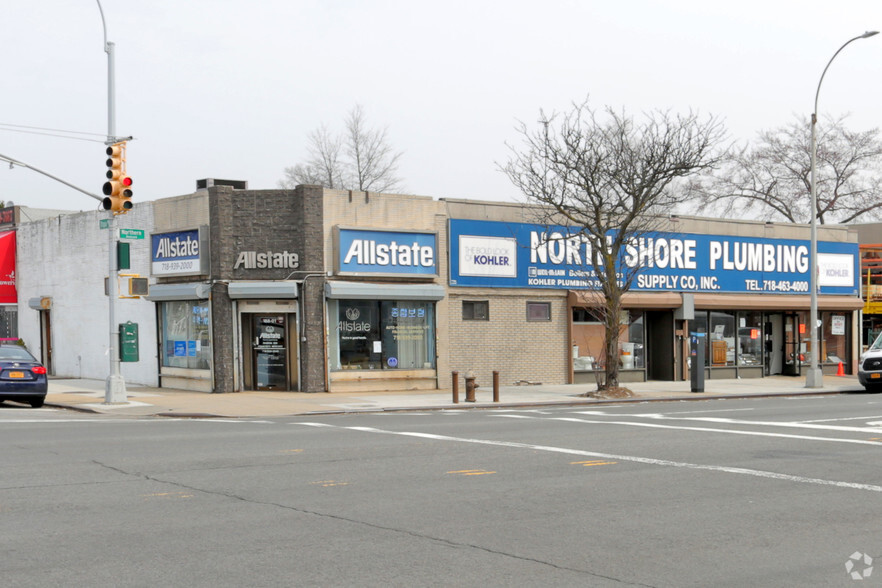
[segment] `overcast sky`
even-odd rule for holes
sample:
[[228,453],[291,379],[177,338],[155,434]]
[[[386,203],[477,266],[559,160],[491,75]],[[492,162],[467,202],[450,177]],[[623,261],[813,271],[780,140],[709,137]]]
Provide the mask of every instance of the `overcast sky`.
[[[534,125],[540,109],[561,110],[589,95],[592,107],[612,106],[636,114],[649,109],[696,110],[721,117],[734,140],[742,140],[811,112],[818,81],[827,62],[845,41],[866,31],[882,29],[882,1],[743,1],[739,2],[619,0],[380,1],[366,0],[102,0],[109,39],[116,44],[117,135],[135,137],[127,151],[136,202],[192,193],[198,178],[246,179],[252,189],[276,188],[285,167],[305,159],[307,134],[323,123],[336,130],[355,104],[362,104],[370,124],[387,127],[390,143],[403,153],[399,171],[408,193],[440,197],[515,201],[521,197],[497,167],[509,157],[506,142],[518,141],[514,128],[519,120]],[[105,177],[103,136],[107,133],[107,64],[100,11],[95,0],[0,0],[0,37],[3,59],[0,104],[0,154],[16,158],[99,194]],[[851,113],[849,126],[857,131],[882,126],[882,35],[854,42],[838,56],[824,79],[819,105],[821,115]],[[95,209],[99,202],[32,171],[1,164],[0,199],[42,208]],[[95,134],[87,141],[11,131],[10,124]]]

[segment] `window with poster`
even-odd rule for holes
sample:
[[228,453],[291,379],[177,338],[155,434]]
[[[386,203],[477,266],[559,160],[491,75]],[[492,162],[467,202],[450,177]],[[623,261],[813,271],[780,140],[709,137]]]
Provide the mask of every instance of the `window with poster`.
[[334,329],[329,341],[329,359],[332,371],[376,369],[431,369],[435,368],[434,319],[434,302],[407,300],[374,300],[340,299],[328,301],[329,324]]
[[842,312],[820,312],[821,334],[822,353],[819,357],[819,362],[837,365],[841,363],[848,363],[850,359],[849,343],[850,339],[850,325],[846,314]]
[[159,304],[161,320],[161,334],[164,350],[162,361],[163,367],[176,367],[194,369],[207,369],[211,366],[210,308],[207,300],[183,300],[179,301],[166,301]]

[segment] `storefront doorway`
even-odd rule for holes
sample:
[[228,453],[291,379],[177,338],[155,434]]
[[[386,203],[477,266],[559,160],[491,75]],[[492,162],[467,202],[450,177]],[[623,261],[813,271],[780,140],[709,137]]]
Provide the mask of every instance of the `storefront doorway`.
[[54,375],[54,367],[52,359],[52,335],[50,310],[41,310],[39,313],[40,317],[41,339],[41,361],[46,368],[49,375]]
[[650,342],[647,359],[647,380],[674,381],[675,372],[676,350],[674,324],[674,314],[670,311],[648,311],[644,314],[646,327],[646,340]]
[[794,313],[766,313],[764,329],[764,353],[765,375],[799,375],[803,356],[801,350],[799,316]]
[[296,313],[259,313],[242,313],[242,334],[244,385],[246,390],[289,391],[298,389],[297,360]]

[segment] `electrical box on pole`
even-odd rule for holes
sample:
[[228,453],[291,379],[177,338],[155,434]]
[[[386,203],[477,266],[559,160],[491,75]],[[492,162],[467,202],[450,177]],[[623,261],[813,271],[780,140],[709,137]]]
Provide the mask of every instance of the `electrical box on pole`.
[[130,321],[119,325],[120,362],[135,362],[139,361],[138,324]]

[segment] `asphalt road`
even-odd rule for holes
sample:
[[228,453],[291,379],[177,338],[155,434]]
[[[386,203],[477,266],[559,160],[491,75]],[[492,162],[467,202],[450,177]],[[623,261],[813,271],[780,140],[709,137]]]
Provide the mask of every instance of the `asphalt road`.
[[882,557],[882,395],[855,394],[818,397],[654,403],[583,408],[373,414],[256,420],[123,419],[0,404],[0,546],[0,577],[4,586],[88,585],[98,586],[838,586],[882,584],[882,566],[873,571],[871,560]]

